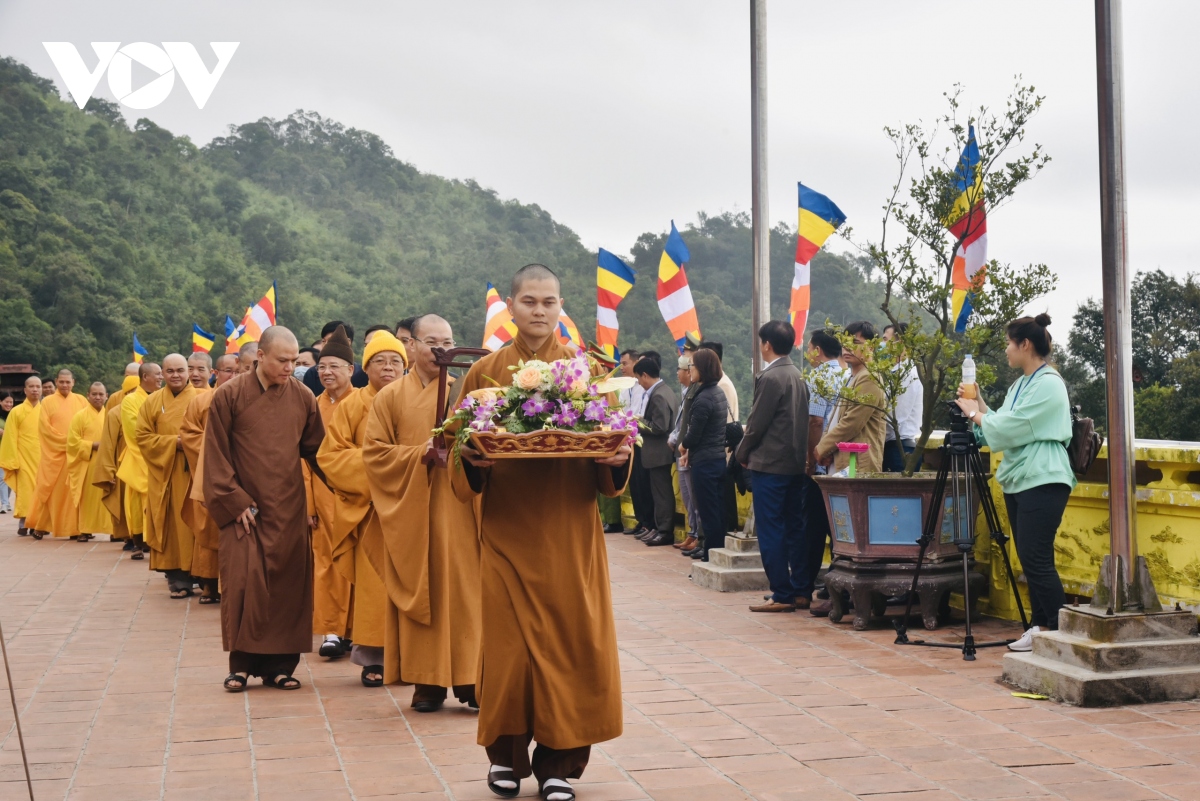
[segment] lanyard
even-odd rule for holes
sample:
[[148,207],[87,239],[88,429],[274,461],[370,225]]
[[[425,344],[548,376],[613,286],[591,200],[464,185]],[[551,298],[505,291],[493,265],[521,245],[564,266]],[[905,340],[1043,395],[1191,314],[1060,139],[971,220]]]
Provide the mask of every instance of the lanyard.
[[1026,381],[1019,385],[1014,395],[1013,402],[1010,408],[1015,408],[1017,400],[1022,390],[1030,383],[1040,370],[1047,366],[1044,362],[1034,373],[1030,375]]

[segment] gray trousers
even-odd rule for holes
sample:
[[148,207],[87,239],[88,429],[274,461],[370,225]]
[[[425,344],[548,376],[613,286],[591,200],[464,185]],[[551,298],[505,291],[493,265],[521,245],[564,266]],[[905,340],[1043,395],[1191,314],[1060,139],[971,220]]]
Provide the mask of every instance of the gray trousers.
[[696,508],[692,494],[692,486],[690,469],[681,465],[677,457],[676,468],[681,496],[685,510],[687,522],[687,535],[692,536],[699,536],[700,530],[698,512]]
[[673,534],[674,528],[675,498],[672,479],[671,464],[658,467],[646,468],[650,486],[654,512],[655,529],[661,533]]

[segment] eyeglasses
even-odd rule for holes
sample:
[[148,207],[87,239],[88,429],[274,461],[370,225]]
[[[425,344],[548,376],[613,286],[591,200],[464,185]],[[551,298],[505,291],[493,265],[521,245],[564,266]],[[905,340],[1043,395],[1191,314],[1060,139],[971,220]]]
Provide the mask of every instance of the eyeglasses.
[[454,348],[456,343],[453,339],[448,339],[446,340],[416,340],[426,347],[431,348],[442,348],[448,350]]
[[318,372],[332,372],[343,369],[349,368],[350,364],[342,363],[338,364],[328,360],[322,360],[316,368]]

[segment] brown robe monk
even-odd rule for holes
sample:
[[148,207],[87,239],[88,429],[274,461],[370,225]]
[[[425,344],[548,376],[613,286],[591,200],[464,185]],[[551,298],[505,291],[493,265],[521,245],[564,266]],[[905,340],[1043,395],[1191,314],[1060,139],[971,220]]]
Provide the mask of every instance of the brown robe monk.
[[194,534],[182,517],[189,479],[187,462],[180,445],[180,427],[189,404],[199,392],[189,383],[176,394],[168,385],[150,394],[139,410],[135,430],[135,437],[147,470],[147,489],[145,505],[144,539],[150,550],[150,569],[167,573],[169,586],[176,597],[181,593],[191,594],[193,583],[190,574],[192,563]]
[[181,513],[183,521],[192,530],[194,538],[191,573],[204,587],[205,598],[213,598],[217,596],[219,530],[203,505],[203,471],[202,460],[205,429],[214,393],[210,391],[203,391],[193,397],[186,410],[179,430],[184,454],[189,467],[189,482]]
[[383,567],[387,595],[384,676],[387,683],[403,682],[440,688],[443,699],[446,688],[455,687],[459,697],[476,681],[481,633],[477,500],[465,504],[454,495],[447,469],[431,469],[422,463],[433,422],[445,418],[437,409],[438,381],[424,385],[416,369],[378,392],[367,422],[363,459],[386,556]]
[[[482,493],[481,549],[482,655],[477,687],[480,705],[478,743],[487,747],[492,764],[512,768],[517,779],[529,776],[540,760],[547,774],[577,779],[587,762],[590,745],[617,737],[623,732],[620,670],[612,609],[606,545],[596,506],[596,492],[612,498],[621,494],[628,479],[629,463],[619,468],[599,465],[588,459],[499,460],[490,468],[448,466],[456,494],[464,501]],[[492,384],[487,377],[506,385],[512,381],[509,366],[534,358],[550,362],[573,354],[552,336],[534,354],[519,334],[511,344],[477,361],[461,382],[461,395]],[[558,753],[543,757],[535,752],[531,767],[527,750],[530,739]]]
[[[313,459],[325,434],[313,394],[301,382],[292,380],[265,389],[256,369],[232,379],[214,391],[205,433],[203,483],[208,513],[220,529],[219,552],[223,648],[230,653],[230,672],[263,676],[292,675],[302,653],[312,651],[312,560],[300,459]],[[248,531],[237,518],[251,506],[258,510],[254,524]]]
[[[311,531],[314,559],[314,603],[313,632],[319,636],[334,635],[348,639],[352,636],[350,616],[352,589],[351,581],[334,566],[332,530],[335,515],[335,496],[327,485],[305,468],[305,480],[308,491],[309,515],[317,518],[317,526]],[[339,402],[333,401],[329,392],[324,392],[316,398],[318,409],[327,431]]]
[[[334,515],[330,529],[334,567],[353,584],[351,626],[354,645],[360,648],[383,649],[385,645],[384,628],[386,594],[381,577],[383,570],[383,544],[378,525],[371,527],[375,516],[362,455],[368,413],[377,392],[372,385],[351,391],[338,402],[317,457],[317,461],[334,493]],[[366,662],[363,668],[379,663]]]

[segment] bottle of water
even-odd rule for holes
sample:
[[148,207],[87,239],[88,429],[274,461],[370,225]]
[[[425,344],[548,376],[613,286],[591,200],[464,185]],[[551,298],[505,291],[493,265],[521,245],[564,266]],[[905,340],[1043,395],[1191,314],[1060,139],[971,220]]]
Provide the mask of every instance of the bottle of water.
[[976,366],[972,354],[967,353],[962,366],[962,376],[963,392],[962,397],[972,399],[976,398],[977,394],[976,377]]

